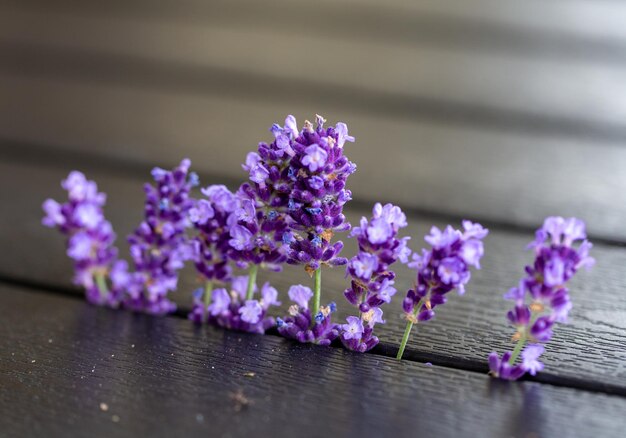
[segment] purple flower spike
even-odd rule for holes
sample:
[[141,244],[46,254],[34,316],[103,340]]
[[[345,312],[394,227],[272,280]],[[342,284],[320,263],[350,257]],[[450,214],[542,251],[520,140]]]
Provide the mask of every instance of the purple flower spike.
[[[383,312],[380,306],[391,301],[392,297],[398,291],[393,287],[395,274],[389,267],[398,260],[408,262],[408,250],[406,244],[409,238],[398,239],[397,235],[400,229],[407,226],[406,217],[399,207],[389,204],[384,205],[377,203],[373,209],[371,219],[362,218],[359,225],[352,230],[351,237],[356,237],[359,245],[359,253],[350,260],[347,266],[347,274],[352,277],[351,286],[344,293],[347,300],[359,309],[360,317],[348,316],[348,324],[341,325],[341,339],[345,347],[355,351],[366,352],[379,343],[378,337],[373,336],[373,330],[376,323],[384,323],[382,318]],[[357,326],[362,328],[355,332]]]
[[[588,255],[592,245],[587,241],[584,222],[576,218],[548,217],[541,228],[536,233],[536,239],[527,247],[534,250],[535,258],[533,265],[525,267],[526,276],[520,280],[519,285],[504,295],[505,299],[514,301],[515,307],[507,313],[507,319],[517,329],[513,338],[518,341],[514,353],[506,353],[498,363],[494,362],[498,357],[496,353],[492,353],[489,358],[491,373],[494,377],[511,380],[516,380],[527,372],[533,375],[544,368],[544,364],[538,360],[545,350],[544,345],[538,344],[550,341],[556,323],[565,322],[572,305],[566,284],[581,267],[590,268],[596,262]],[[515,364],[520,354],[522,359],[520,364]],[[533,343],[523,349],[527,342]]]
[[[323,265],[330,267],[347,264],[347,260],[339,255],[343,247],[343,242],[332,242],[335,233],[347,231],[351,228],[343,213],[343,207],[351,198],[351,192],[346,189],[347,178],[356,171],[356,166],[345,157],[343,147],[346,141],[355,141],[348,133],[347,126],[341,123],[334,127],[324,128],[324,118],[318,115],[315,126],[307,120],[299,133],[295,127],[296,123],[294,116],[289,116],[285,122],[285,129],[275,124],[272,130],[276,138],[276,143],[280,142],[281,152],[275,152],[276,156],[288,158],[275,174],[285,189],[280,192],[286,195],[287,226],[282,234],[282,240],[287,258],[287,263],[295,265],[303,265],[306,272],[314,278],[315,285],[312,312],[317,315],[320,307],[321,283],[321,269]],[[284,205],[285,197],[280,196],[280,205]],[[274,149],[271,144],[268,148],[271,152]]]
[[413,324],[434,318],[435,314],[434,308],[446,302],[448,293],[456,289],[460,296],[465,292],[465,286],[471,278],[470,267],[480,268],[480,260],[484,252],[482,239],[487,236],[488,231],[479,224],[465,220],[462,224],[463,230],[458,230],[449,225],[443,231],[434,226],[424,240],[432,246],[431,250],[423,249],[421,255],[413,253],[413,260],[408,266],[417,270],[417,279],[414,287],[408,291],[403,303],[403,309],[406,315],[407,323],[404,337],[397,356],[399,360],[402,356]]
[[335,303],[331,303],[327,306],[322,306],[317,314],[313,315],[309,305],[309,300],[313,297],[313,293],[310,288],[300,285],[290,287],[288,294],[291,300],[295,303],[289,309],[289,317],[277,319],[277,327],[280,334],[285,337],[291,339],[304,343],[315,343],[321,345],[330,345],[332,341],[338,337],[339,333],[339,327],[331,321],[331,314],[336,311],[336,307]]
[[[285,239],[288,243],[288,264],[304,264],[307,272],[311,273],[319,268],[322,264],[333,266],[345,264],[346,260],[338,256],[343,245],[330,243],[335,232],[348,231],[350,225],[343,214],[343,207],[351,198],[351,192],[345,188],[347,177],[357,169],[343,154],[343,143],[355,140],[347,134],[347,126],[341,122],[335,127],[324,128],[324,119],[317,115],[315,128],[308,120],[301,132],[294,134],[292,129],[285,130],[284,135],[288,137],[294,154],[290,161],[287,173],[293,188],[290,193],[287,206],[291,224],[291,234]],[[296,123],[291,115],[291,122]]]
[[[294,187],[294,182],[290,173],[291,163],[295,154],[292,145],[295,137],[293,133],[294,118],[290,115],[285,122],[285,127],[274,124],[270,130],[274,135],[274,141],[270,144],[263,142],[259,143],[257,152],[249,153],[243,166],[244,170],[248,171],[250,182],[242,184],[237,193],[238,205],[231,223],[230,233],[231,233],[229,257],[236,262],[238,267],[254,269],[259,266],[275,271],[281,271],[283,263],[288,259],[284,236],[289,233],[290,220],[289,213],[289,199]],[[313,158],[318,159],[316,154]]]
[[95,304],[118,307],[122,300],[125,286],[121,272],[125,266],[125,262],[117,260],[117,250],[114,246],[115,236],[111,225],[104,217],[103,210],[106,200],[106,195],[98,191],[96,183],[86,179],[85,175],[77,171],[72,171],[61,185],[68,193],[68,201],[62,204],[49,198],[43,205],[45,216],[42,221],[45,226],[57,229],[67,237],[67,255],[74,260],[75,273],[74,283],[84,287],[88,301]]
[[211,292],[215,297],[221,294],[216,291],[212,292],[215,285],[223,285],[231,280],[232,270],[228,263],[229,260],[232,217],[239,204],[236,196],[223,185],[212,185],[201,190],[206,199],[195,201],[189,212],[189,220],[198,234],[191,242],[193,261],[198,272],[203,278],[205,282],[205,290],[200,290],[199,296],[194,298],[194,305],[189,317],[197,323],[208,322],[208,309],[211,299]]
[[[135,310],[158,315],[172,312],[177,306],[167,298],[168,293],[176,289],[179,271],[187,260],[193,258],[193,246],[185,235],[185,229],[191,225],[189,217],[190,210],[195,206],[188,193],[198,180],[195,174],[189,173],[190,161],[184,158],[179,165],[170,172],[156,167],[152,172],[156,185],[146,184],[144,188],[146,195],[144,214],[144,220],[128,239],[132,258],[137,272],[129,276],[129,282],[126,286],[128,294],[124,304],[128,308]],[[207,210],[203,212],[193,214],[200,220],[208,220],[211,213]]]

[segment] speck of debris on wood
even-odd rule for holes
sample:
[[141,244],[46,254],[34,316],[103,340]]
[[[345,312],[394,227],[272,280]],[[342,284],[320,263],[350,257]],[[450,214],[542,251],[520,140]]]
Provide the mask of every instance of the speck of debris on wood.
[[48,339],[48,343],[52,343],[54,341],[52,339]]
[[199,423],[203,423],[204,421],[204,417],[201,413],[197,413],[199,414],[196,414],[196,421]]
[[99,406],[101,410],[105,412],[108,411],[109,407],[108,404],[102,402]]
[[115,354],[111,354],[111,357],[115,357]]
[[239,412],[253,404],[251,400],[244,395],[243,390],[239,389],[235,392],[230,394],[230,398],[234,403],[234,408],[235,412]]
[[433,365],[432,363],[428,362],[424,363],[424,365],[428,367],[432,367]]
[[112,417],[111,418],[114,423],[118,423],[120,421],[120,417],[117,415],[112,415]]
[[31,360],[31,363],[35,363],[37,361],[35,360]]
[[131,344],[131,348],[135,348],[135,344]]
[[246,377],[253,377],[257,374],[253,372],[245,372],[244,375]]

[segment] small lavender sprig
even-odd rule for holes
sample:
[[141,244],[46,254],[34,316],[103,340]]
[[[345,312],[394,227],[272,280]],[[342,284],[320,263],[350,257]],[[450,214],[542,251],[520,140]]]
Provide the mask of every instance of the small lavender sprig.
[[[507,313],[507,319],[517,329],[513,339],[517,341],[514,350],[505,352],[501,359],[495,351],[489,355],[490,375],[507,380],[517,380],[527,372],[533,375],[544,368],[544,364],[538,360],[544,350],[543,344],[551,339],[553,326],[558,322],[565,323],[572,306],[568,290],[565,285],[581,267],[591,268],[596,261],[588,255],[592,245],[586,238],[585,225],[583,221],[575,218],[548,217],[541,228],[537,230],[535,240],[527,247],[535,250],[535,260],[532,266],[525,267],[526,275],[516,288],[512,288],[504,297],[515,302],[515,307]],[[577,249],[573,245],[578,241],[582,241]],[[521,353],[522,363],[516,362]]]
[[193,255],[184,231],[190,224],[188,212],[194,205],[188,194],[192,187],[198,184],[198,176],[194,173],[189,173],[190,160],[184,158],[178,166],[170,172],[156,167],[151,173],[157,185],[145,184],[144,189],[146,196],[144,212],[146,218],[128,239],[131,246],[130,251],[137,272],[128,275],[127,286],[128,295],[125,301],[125,307],[135,310],[158,315],[172,312],[177,306],[167,298],[168,293],[176,289],[179,271],[183,266],[185,261],[191,259]]
[[[258,290],[254,287],[252,296],[248,298],[247,293],[249,281],[248,276],[238,276],[233,278],[230,292],[223,288],[213,290],[211,303],[208,307],[208,322],[228,329],[262,334],[269,328],[276,324],[274,318],[266,315],[270,306],[277,306],[281,304],[277,299],[278,294],[275,288],[271,287],[268,282],[262,286],[260,299],[254,299],[254,295]],[[202,309],[202,294],[197,294],[194,299],[201,302],[193,310]]]
[[42,221],[45,226],[57,229],[67,237],[67,255],[74,260],[75,275],[74,283],[85,288],[86,297],[91,303],[113,307],[119,307],[124,290],[119,283],[120,272],[125,270],[125,262],[117,259],[117,250],[114,246],[115,236],[111,224],[104,218],[103,209],[106,202],[106,195],[98,191],[96,183],[86,179],[85,175],[78,171],[72,171],[60,185],[68,192],[68,201],[62,204],[48,198],[43,205],[43,209],[46,214]]
[[347,264],[347,259],[338,256],[343,247],[342,241],[331,244],[334,233],[349,230],[350,226],[343,214],[343,207],[351,198],[351,192],[345,189],[346,180],[356,169],[356,165],[348,160],[343,154],[343,147],[346,141],[353,142],[355,138],[348,135],[347,125],[339,123],[334,127],[324,128],[324,119],[320,116],[316,116],[316,127],[306,120],[303,130],[298,133],[295,118],[291,117],[283,130],[283,134],[289,141],[289,148],[295,152],[290,161],[288,176],[293,182],[293,189],[290,194],[288,208],[291,221],[291,232],[284,234],[284,242],[289,246],[287,262],[291,264],[303,264],[307,272],[315,278],[312,314],[316,316],[319,311],[321,297],[321,265],[334,266]]
[[198,323],[207,322],[209,318],[209,312],[208,308],[211,303],[214,286],[219,286],[231,281],[232,275],[232,270],[229,264],[230,241],[230,228],[234,219],[232,215],[238,205],[238,198],[223,185],[212,185],[201,190],[206,199],[194,200],[194,205],[189,211],[189,218],[198,234],[191,241],[195,267],[204,280],[204,287],[194,293],[194,303],[189,318]]
[[411,252],[407,245],[408,237],[397,239],[399,229],[407,226],[406,217],[399,207],[388,204],[384,206],[378,203],[374,206],[370,222],[363,216],[359,227],[355,227],[350,235],[357,238],[360,252],[350,260],[347,266],[347,273],[352,277],[351,286],[344,293],[347,300],[359,309],[360,317],[351,316],[347,318],[347,324],[342,325],[341,340],[345,347],[351,350],[362,352],[368,351],[378,344],[379,340],[372,332],[376,323],[384,323],[382,305],[390,302],[397,291],[394,286],[395,273],[388,268],[399,259],[403,263],[407,263]]
[[403,302],[403,309],[406,315],[407,323],[403,338],[397,356],[398,360],[402,358],[412,328],[414,324],[432,319],[435,315],[434,308],[438,305],[444,304],[447,300],[445,295],[449,292],[456,289],[460,295],[464,294],[466,285],[471,277],[470,266],[480,269],[480,261],[484,252],[482,240],[488,234],[488,230],[484,228],[479,224],[468,221],[463,221],[463,232],[456,230],[449,225],[443,231],[434,226],[425,238],[426,242],[433,246],[431,250],[422,249],[422,255],[413,254],[413,262],[408,265],[417,270],[417,280],[414,288],[409,290]]
[[302,343],[315,343],[321,345],[330,345],[332,341],[339,336],[339,327],[331,321],[331,314],[336,311],[336,305],[333,301],[327,306],[322,306],[314,317],[311,309],[309,305],[310,301],[314,294],[310,288],[302,285],[296,285],[289,288],[288,295],[291,301],[295,303],[289,309],[289,315],[285,319],[277,318],[278,333],[287,338],[296,340]]

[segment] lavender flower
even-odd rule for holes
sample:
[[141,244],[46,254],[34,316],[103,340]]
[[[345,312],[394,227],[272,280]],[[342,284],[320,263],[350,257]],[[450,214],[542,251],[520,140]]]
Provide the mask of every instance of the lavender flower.
[[165,314],[175,310],[175,304],[166,297],[168,293],[176,289],[179,271],[183,266],[185,261],[193,257],[191,247],[185,235],[185,229],[191,224],[188,215],[194,204],[189,197],[190,188],[198,183],[197,175],[188,173],[190,161],[186,159],[170,172],[156,167],[151,173],[157,185],[146,184],[144,188],[146,194],[145,219],[128,239],[131,246],[130,251],[137,272],[128,275],[128,295],[124,306],[134,310],[155,314]]
[[320,116],[316,117],[316,128],[307,120],[301,132],[297,131],[295,119],[291,115],[287,120],[284,128],[276,127],[286,151],[290,151],[291,156],[287,173],[292,189],[289,194],[287,209],[291,220],[290,231],[284,234],[283,241],[288,247],[288,264],[303,264],[310,275],[315,274],[315,287],[312,314],[318,314],[320,304],[321,276],[321,265],[333,266],[347,264],[347,259],[338,256],[343,247],[343,242],[331,243],[334,233],[349,230],[350,226],[343,214],[343,207],[351,198],[351,192],[345,189],[346,179],[357,169],[343,154],[343,147],[346,141],[354,142],[354,138],[348,135],[347,125],[339,123],[334,127],[324,128],[324,119]]
[[[489,355],[490,375],[507,380],[516,380],[527,372],[534,375],[545,367],[538,359],[545,350],[542,344],[551,340],[553,328],[557,322],[565,323],[572,306],[568,290],[565,285],[581,267],[590,268],[596,262],[589,255],[592,244],[586,240],[585,223],[577,218],[548,217],[541,228],[536,233],[536,238],[527,248],[534,249],[535,257],[533,265],[525,267],[526,275],[517,286],[504,295],[505,299],[514,301],[514,308],[507,313],[507,319],[517,329],[513,338],[517,343],[513,351],[504,353],[501,360],[495,351]],[[515,364],[521,353],[522,362]],[[581,241],[577,248],[573,245]],[[532,343],[524,348],[527,342]]]
[[286,338],[293,339],[303,343],[315,343],[321,345],[330,345],[332,341],[338,337],[339,333],[339,327],[331,321],[331,314],[336,311],[336,304],[331,302],[328,306],[322,306],[316,314],[313,314],[309,306],[309,302],[313,296],[311,289],[302,285],[294,285],[288,291],[289,299],[295,303],[289,309],[289,315],[285,319],[277,318],[277,325],[279,333]]
[[[75,274],[74,283],[85,288],[87,300],[95,304],[118,307],[122,299],[123,292],[117,273],[125,266],[125,262],[117,260],[117,250],[113,245],[115,237],[111,224],[104,218],[103,209],[106,202],[106,195],[98,191],[96,183],[87,179],[83,173],[73,170],[60,185],[68,192],[68,201],[62,204],[49,198],[44,202],[43,209],[46,214],[42,221],[45,226],[57,229],[67,237],[67,255],[74,260]],[[110,277],[114,281],[107,281]]]
[[348,301],[359,309],[360,317],[349,316],[346,324],[342,325],[341,340],[347,348],[356,351],[365,352],[377,345],[379,341],[377,337],[373,335],[373,330],[376,323],[383,323],[381,305],[390,302],[397,289],[393,288],[395,273],[388,268],[399,259],[403,263],[407,263],[410,252],[407,246],[408,237],[397,239],[399,229],[407,226],[406,217],[399,207],[388,204],[384,206],[378,203],[373,207],[372,217],[370,221],[363,217],[359,226],[352,230],[351,237],[357,237],[360,252],[350,260],[347,267],[347,273],[352,277],[351,286],[344,293]]
[[287,228],[286,217],[283,211],[268,206],[261,198],[258,191],[259,187],[254,187],[246,183],[241,186],[236,195],[237,199],[237,205],[231,220],[229,245],[230,245],[229,257],[236,261],[238,268],[248,268],[256,270],[259,266],[278,272],[282,269],[282,265],[286,260],[286,256],[282,241],[282,236]]
[[216,284],[221,285],[231,280],[232,270],[228,263],[231,249],[230,242],[230,229],[234,219],[233,214],[239,204],[238,198],[223,185],[213,185],[201,190],[207,198],[194,201],[194,206],[189,209],[189,218],[198,234],[190,243],[193,250],[193,260],[197,270],[203,278],[205,285],[204,290],[200,289],[200,297],[195,297],[192,311],[189,315],[190,319],[200,323],[208,321],[208,308],[211,302],[213,290]]
[[[266,283],[262,286],[260,299],[246,299],[249,280],[248,276],[233,277],[232,286],[230,293],[224,288],[219,288],[212,291],[210,304],[206,308],[207,318],[210,323],[229,329],[262,334],[269,328],[275,325],[275,319],[266,315],[269,307],[282,304],[277,300],[278,295],[277,290]],[[191,319],[197,321],[205,318],[205,311],[202,288],[195,296],[194,309],[190,315]],[[253,295],[258,290],[254,286]]]
[[413,325],[419,322],[431,320],[435,315],[434,308],[446,302],[448,293],[456,289],[460,295],[464,294],[466,285],[471,278],[469,267],[480,268],[480,261],[484,252],[482,240],[488,234],[488,230],[484,228],[479,224],[468,221],[463,221],[463,231],[457,230],[448,225],[443,231],[434,226],[429,234],[424,238],[433,248],[429,250],[422,249],[422,255],[414,254],[413,260],[408,266],[417,270],[417,279],[414,288],[409,290],[403,302],[403,309],[406,315],[407,325],[398,354],[396,359],[401,359]]

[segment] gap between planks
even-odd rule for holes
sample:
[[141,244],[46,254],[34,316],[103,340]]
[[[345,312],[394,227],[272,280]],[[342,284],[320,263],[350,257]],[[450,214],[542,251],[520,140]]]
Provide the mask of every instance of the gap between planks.
[[[626,387],[580,379],[552,375],[548,372],[542,372],[535,376],[526,375],[519,381],[530,381],[553,386],[581,390],[589,392],[626,397]],[[430,353],[423,352],[407,347],[403,359],[411,362],[428,363],[441,367],[481,374],[488,374],[487,357],[484,362],[455,357],[451,357]],[[83,295],[78,293],[77,289],[51,285],[36,281],[12,278],[4,275],[0,275],[0,283],[40,293],[49,293],[70,298],[84,300]],[[398,349],[396,345],[380,342],[375,348],[363,354],[372,354],[395,359]],[[157,316],[156,318],[174,317],[187,320],[188,309],[179,307],[175,312],[165,316]],[[279,337],[286,342],[296,342],[281,337],[274,328],[266,332],[265,336]],[[331,348],[345,348],[335,340]],[[217,326],[216,329],[227,330]]]

